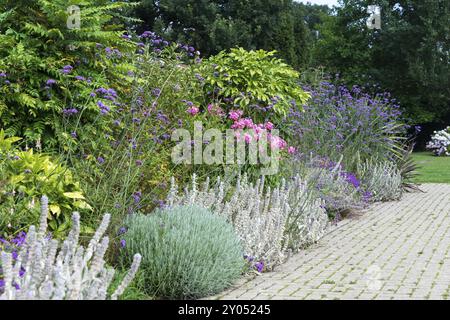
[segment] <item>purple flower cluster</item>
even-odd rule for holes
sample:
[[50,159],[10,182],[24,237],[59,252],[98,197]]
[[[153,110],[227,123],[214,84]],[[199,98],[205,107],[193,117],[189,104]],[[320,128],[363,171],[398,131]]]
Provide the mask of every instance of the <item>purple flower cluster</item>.
[[[143,54],[143,48],[145,45],[144,41],[148,41],[150,45],[155,53],[160,54],[162,50],[170,45],[170,42],[157,35],[155,32],[148,31],[144,31],[138,38],[143,42],[138,42],[137,45],[138,49],[137,52]],[[185,44],[177,43],[177,49],[181,50],[181,52],[185,53],[188,57],[192,58],[196,57],[197,62],[201,61],[200,57],[200,52],[193,47],[189,45]],[[181,59],[181,56],[178,56],[178,59]]]
[[[405,126],[399,126],[401,114],[399,105],[391,98],[389,93],[383,93],[372,96],[363,92],[361,88],[355,85],[351,90],[344,86],[338,86],[328,82],[323,82],[316,88],[304,87],[305,91],[310,92],[311,98],[303,107],[306,112],[302,112],[293,106],[286,120],[294,139],[299,141],[299,149],[304,153],[312,153],[316,155],[337,158],[342,154],[345,156],[359,152],[362,159],[376,155],[387,157],[390,149],[399,141],[395,138],[405,132]],[[344,163],[348,164],[347,162],[350,157],[344,158]],[[355,169],[354,163],[350,165],[350,169]]]
[[[111,88],[107,89],[102,87],[100,87],[90,94],[92,98],[93,97],[99,96],[99,98],[102,98],[110,101],[114,104],[117,105],[121,105],[117,102],[118,96],[117,92],[113,89]],[[102,115],[107,114],[111,111],[111,107],[107,105],[102,101],[98,99],[97,103],[97,107],[98,106]]]
[[[0,253],[3,251],[11,254],[14,261],[18,259],[18,252],[19,248],[25,244],[26,238],[26,233],[22,231],[9,241],[1,237],[0,238]],[[3,279],[3,271],[0,263],[0,294],[2,293],[5,283]],[[22,266],[19,272],[19,277],[23,277],[26,271]],[[13,285],[17,290],[21,289],[17,283],[13,283]]]
[[67,116],[71,116],[78,113],[78,110],[75,108],[66,108],[68,109],[63,109],[63,115]]
[[107,58],[111,59],[114,58],[121,58],[122,56],[122,52],[120,50],[116,48],[107,47],[106,46],[105,51]]
[[66,65],[66,67],[65,65],[61,71],[62,73],[67,75],[68,74],[72,72],[73,68],[71,65]]
[[0,72],[0,80],[2,80],[4,84],[9,85],[12,83],[10,81],[6,79],[8,75],[8,74],[4,72]]
[[52,79],[48,79],[46,82],[46,84],[49,86],[53,86],[51,85],[56,84],[56,80]]
[[359,188],[361,184],[357,177],[352,173],[348,172],[340,172],[341,176],[344,177],[347,182],[351,184],[357,189]]
[[133,200],[135,204],[138,204],[141,200],[142,194],[139,190],[138,192],[134,192],[132,195]]
[[[161,53],[162,49],[165,47],[169,46],[170,43],[161,37],[159,37],[156,33],[149,31],[145,31],[138,37],[143,41],[148,40],[155,53]],[[142,53],[144,52],[142,48],[145,46],[145,42],[138,42],[137,45],[138,49],[138,53]]]
[[263,261],[256,261],[255,263],[255,258],[251,256],[245,255],[244,254],[244,258],[251,266],[251,268],[253,268],[261,274],[264,269],[264,267],[265,265]]
[[100,100],[97,102],[97,106],[99,107],[101,114],[105,114],[109,113],[110,109],[110,107],[106,105],[101,101]]

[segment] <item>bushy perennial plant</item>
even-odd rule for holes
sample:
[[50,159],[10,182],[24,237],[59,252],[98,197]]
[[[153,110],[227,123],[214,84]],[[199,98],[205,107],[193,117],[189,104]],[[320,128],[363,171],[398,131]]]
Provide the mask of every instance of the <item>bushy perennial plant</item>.
[[200,67],[205,79],[205,89],[211,94],[222,99],[230,99],[247,113],[254,116],[261,112],[266,113],[275,113],[286,115],[290,107],[297,106],[296,110],[301,111],[301,104],[305,102],[309,96],[297,83],[300,74],[282,60],[275,57],[276,51],[268,52],[263,50],[249,51],[242,48],[233,48],[228,52],[222,51],[217,55],[210,58]]
[[306,112],[300,112],[292,109],[286,121],[289,126],[294,141],[298,142],[298,150],[305,153],[312,153],[316,156],[327,157],[334,161],[338,161],[339,157],[343,155],[342,163],[346,170],[355,172],[359,159],[364,161],[375,156],[383,160],[390,160],[401,147],[402,137],[405,127],[399,120],[401,115],[400,108],[388,93],[380,94],[373,96],[364,93],[360,87],[355,86],[350,90],[344,86],[337,86],[328,82],[321,82],[318,87],[305,87],[305,90],[311,92],[311,99],[303,106]]
[[264,177],[253,183],[249,182],[246,176],[239,177],[235,185],[223,181],[219,178],[214,186],[210,186],[209,177],[199,190],[194,174],[191,187],[185,189],[184,193],[180,194],[173,178],[170,192],[167,201],[167,206],[195,204],[209,209],[215,213],[224,217],[234,226],[244,248],[244,254],[250,260],[259,264],[254,266],[261,270],[261,262],[268,271],[286,259],[290,250],[294,251],[307,244],[318,240],[323,234],[326,228],[328,220],[327,216],[320,200],[311,196],[304,184],[298,177],[288,181],[284,181],[276,188],[264,187]]
[[369,160],[359,165],[359,170],[361,182],[365,189],[371,193],[371,201],[383,201],[396,200],[400,199],[403,191],[401,174],[395,163],[391,162],[375,162]]
[[[104,256],[108,247],[109,241],[108,237],[103,237],[110,220],[110,215],[106,214],[86,249],[78,244],[80,231],[80,218],[78,213],[73,213],[73,226],[66,240],[59,247],[59,242],[47,236],[48,199],[43,195],[41,202],[41,214],[40,225],[38,230],[31,226],[22,245],[16,253],[1,251],[2,282],[3,286],[0,290],[0,300],[63,300],[103,300],[107,298],[107,290],[114,276],[114,269],[106,267]],[[111,299],[117,299],[133,279],[139,267],[141,256],[137,253],[133,259],[133,263],[128,273],[111,296]]]
[[61,162],[46,155],[30,149],[23,151],[13,144],[21,139],[17,137],[6,137],[4,131],[0,129],[0,235],[14,234],[38,222],[39,216],[39,198],[45,194],[49,199],[49,229],[55,237],[62,237],[70,228],[70,214],[74,211],[88,212],[92,209],[86,201],[79,182],[71,170]]
[[436,156],[440,156],[444,155],[446,156],[450,156],[450,127],[449,125],[446,129],[438,131],[434,131],[434,133],[432,137],[431,136],[431,141],[428,142],[426,148],[429,150],[433,151],[433,152]]
[[241,246],[232,226],[223,218],[213,214],[204,208],[193,206],[176,206],[171,208],[160,210],[149,215],[131,215],[126,221],[127,232],[123,235],[126,244],[123,250],[126,260],[136,249],[143,254],[140,276],[142,276],[143,289],[149,295],[160,298],[178,299],[183,298],[199,298],[218,293],[225,289],[241,276],[245,265]]
[[[36,143],[41,140],[44,148],[57,148],[66,144],[65,140],[70,139],[70,131],[67,135],[64,131],[66,119],[76,116],[82,117],[83,130],[78,130],[77,135],[98,136],[108,130],[106,110],[117,108],[105,99],[88,95],[99,86],[113,87],[129,82],[126,75],[127,64],[117,58],[130,54],[134,49],[132,45],[119,36],[123,33],[115,21],[125,19],[120,15],[133,4],[129,2],[117,1],[112,2],[88,0],[84,1],[38,0],[34,1],[22,0],[5,0],[0,2],[0,74],[4,74],[5,81],[0,82],[0,124],[8,134],[24,137],[29,143]],[[77,4],[82,12],[80,27],[67,27],[77,19],[69,14],[68,8],[71,4]],[[108,51],[99,48],[106,47]]]

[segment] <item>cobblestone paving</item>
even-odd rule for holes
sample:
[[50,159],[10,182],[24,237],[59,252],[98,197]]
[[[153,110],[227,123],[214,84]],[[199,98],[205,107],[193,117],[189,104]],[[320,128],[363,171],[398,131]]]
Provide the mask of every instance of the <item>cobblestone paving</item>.
[[343,221],[316,244],[289,259],[288,262],[278,267],[274,272],[266,273],[251,280],[244,280],[230,290],[213,298],[218,299],[395,299],[448,299],[450,292],[450,185],[440,184],[424,184],[421,188],[426,193],[410,193],[405,195],[401,201],[376,204],[366,212],[356,217]]

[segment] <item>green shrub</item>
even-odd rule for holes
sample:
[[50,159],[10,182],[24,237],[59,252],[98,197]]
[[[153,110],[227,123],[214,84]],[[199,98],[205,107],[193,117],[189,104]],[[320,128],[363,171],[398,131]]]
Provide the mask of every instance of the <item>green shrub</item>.
[[267,108],[274,111],[277,115],[286,115],[292,105],[298,105],[298,109],[301,110],[301,105],[308,99],[309,95],[300,88],[297,83],[300,74],[281,60],[274,57],[275,51],[267,52],[263,50],[251,51],[247,51],[242,48],[232,48],[229,53],[223,51],[217,55],[208,59],[204,65],[203,73],[205,78],[205,88],[212,92],[216,91],[221,97],[228,98],[233,98],[234,102],[250,115],[259,109],[256,106]]
[[[80,118],[79,122],[85,128],[78,130],[78,135],[99,136],[108,126],[105,122],[109,117],[99,117],[101,111],[97,105],[98,99],[88,95],[99,87],[116,88],[127,82],[126,73],[130,68],[118,58],[134,51],[133,45],[128,41],[121,38],[122,32],[115,23],[119,21],[119,11],[130,4],[121,1],[67,0],[5,0],[0,2],[0,75],[0,124],[7,134],[24,137],[29,144],[41,140],[45,148],[59,146],[71,139],[70,130],[68,135],[63,134],[66,120],[74,117],[74,112]],[[71,21],[68,10],[69,5],[78,5],[81,13],[80,27],[69,27]]]
[[130,255],[137,250],[142,253],[141,276],[145,278],[144,283],[144,289],[147,294],[161,298],[198,298],[218,293],[226,288],[241,275],[245,263],[243,257],[242,248],[232,226],[227,223],[225,219],[213,214],[206,209],[194,206],[181,206],[163,210],[150,215],[132,215],[126,220],[127,231],[124,236],[126,257]]
[[[54,161],[47,155],[36,153],[31,149],[23,151],[17,149],[11,144],[21,139],[16,137],[6,138],[3,129],[0,133],[0,230],[5,230],[9,233],[13,233],[32,224],[37,224],[39,217],[39,198],[46,194],[49,199],[49,230],[57,237],[62,236],[70,227],[71,215],[72,211],[90,210],[90,206],[84,201],[84,197],[78,182],[74,178],[70,170],[61,164]],[[14,226],[13,230],[7,226]]]
[[[203,91],[193,69],[194,59],[189,59],[188,54],[174,44],[156,45],[156,41],[162,41],[157,35],[143,36],[149,32],[128,41],[140,41],[136,45],[137,53],[128,57],[133,63],[132,82],[126,85],[128,94],[119,98],[120,108],[110,111],[109,128],[106,134],[98,134],[94,140],[91,135],[79,135],[75,140],[78,148],[65,154],[66,158],[78,175],[89,202],[95,209],[92,224],[99,219],[97,212],[108,212],[112,214],[113,220],[122,221],[125,216],[132,212],[150,212],[165,196],[168,181],[172,175],[179,177],[189,177],[193,167],[174,165],[171,160],[172,150],[175,144],[171,139],[171,134],[175,129],[184,128],[193,131],[193,122],[199,119],[185,111],[189,108],[187,102],[207,108],[207,104],[203,99]],[[77,121],[73,121],[73,128],[65,134],[75,130]],[[205,170],[211,170],[205,166],[201,167]],[[182,60],[183,66],[179,67]]]

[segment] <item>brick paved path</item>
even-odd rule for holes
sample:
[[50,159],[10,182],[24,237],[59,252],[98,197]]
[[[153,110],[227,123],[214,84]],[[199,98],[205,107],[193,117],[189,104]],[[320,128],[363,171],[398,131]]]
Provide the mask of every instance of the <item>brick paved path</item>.
[[440,184],[426,184],[421,187],[427,193],[410,193],[405,195],[401,201],[376,204],[371,209],[359,216],[342,222],[316,244],[289,259],[287,263],[280,266],[273,272],[266,273],[251,280],[244,280],[234,288],[214,298],[229,299],[448,299],[450,292],[450,185]]

